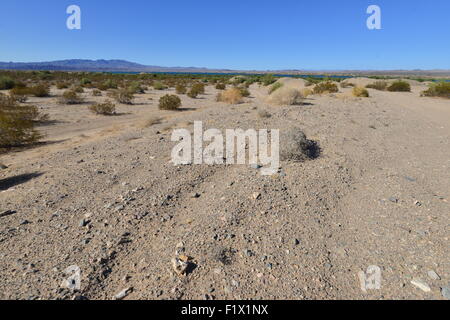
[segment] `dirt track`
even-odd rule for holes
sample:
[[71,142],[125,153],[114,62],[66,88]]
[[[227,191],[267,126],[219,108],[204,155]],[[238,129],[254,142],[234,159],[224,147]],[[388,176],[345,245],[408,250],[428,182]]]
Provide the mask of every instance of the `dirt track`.
[[[441,288],[450,284],[449,218],[450,208],[450,103],[444,99],[419,98],[419,87],[412,93],[393,93],[370,90],[371,97],[366,99],[350,97],[346,88],[341,94],[329,96],[312,96],[304,106],[275,107],[265,104],[266,88],[251,87],[252,96],[244,104],[233,106],[215,102],[216,90],[209,87],[202,99],[183,98],[183,106],[188,110],[180,112],[164,112],[157,110],[158,93],[140,95],[136,106],[119,106],[120,116],[106,118],[90,115],[85,106],[57,106],[54,98],[31,100],[46,110],[53,119],[62,121],[42,128],[53,143],[28,150],[0,156],[0,161],[10,168],[0,171],[0,213],[10,210],[15,213],[0,218],[0,299],[31,299],[70,298],[79,294],[91,299],[111,299],[123,289],[133,288],[127,299],[442,299]],[[294,126],[302,128],[309,138],[319,142],[322,149],[320,158],[302,163],[282,162],[280,174],[265,177],[249,166],[220,166],[194,165],[177,167],[170,163],[171,148],[175,145],[170,141],[171,127],[191,127],[192,122],[201,120],[206,128],[263,128],[284,129]],[[375,264],[382,269],[382,289],[362,292],[357,272]],[[187,277],[179,277],[173,271],[171,261],[181,243],[196,266]],[[81,268],[81,292],[75,295],[60,286],[66,276],[63,271],[72,264]],[[142,129],[139,121],[150,116],[162,117],[161,123]],[[419,279],[431,288],[426,292],[411,284],[412,279]],[[257,116],[260,110],[267,110],[273,117],[263,119]],[[433,279],[427,274],[433,270],[440,279]]]

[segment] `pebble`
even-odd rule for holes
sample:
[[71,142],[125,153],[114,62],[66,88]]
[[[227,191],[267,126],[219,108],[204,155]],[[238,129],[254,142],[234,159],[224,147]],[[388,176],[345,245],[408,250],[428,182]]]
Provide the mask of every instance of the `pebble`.
[[450,300],[450,286],[445,286],[447,287],[442,287],[441,289],[441,293],[444,298]]
[[394,203],[398,203],[399,199],[394,197],[390,197],[389,200],[390,201]]
[[115,299],[117,300],[121,300],[128,296],[133,290],[133,289],[134,288],[131,287],[127,288],[121,291],[117,294],[115,295]]
[[442,279],[440,277],[435,271],[431,270],[429,271],[427,272],[429,273],[427,273],[430,279],[431,278],[433,280],[438,280]]
[[411,285],[412,284],[421,290],[425,292],[431,292],[431,289],[428,284],[423,281],[419,279],[414,279],[411,281]]
[[261,168],[262,166],[258,164],[252,164],[249,166],[253,169],[257,170]]
[[257,200],[261,198],[261,193],[257,192],[254,192],[252,196],[253,198],[253,199]]

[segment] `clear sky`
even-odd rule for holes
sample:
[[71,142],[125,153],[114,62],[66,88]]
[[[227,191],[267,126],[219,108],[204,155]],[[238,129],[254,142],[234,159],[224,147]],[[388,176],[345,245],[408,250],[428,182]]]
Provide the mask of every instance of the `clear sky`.
[[[149,65],[243,69],[328,69],[450,69],[450,0],[286,0],[97,0],[2,0],[0,4],[0,61],[47,61],[77,58],[88,59],[122,59]],[[82,13],[82,30],[68,30],[66,26],[66,8],[73,4],[80,6]],[[382,30],[370,30],[366,27],[367,7],[372,4],[380,6],[382,11]]]

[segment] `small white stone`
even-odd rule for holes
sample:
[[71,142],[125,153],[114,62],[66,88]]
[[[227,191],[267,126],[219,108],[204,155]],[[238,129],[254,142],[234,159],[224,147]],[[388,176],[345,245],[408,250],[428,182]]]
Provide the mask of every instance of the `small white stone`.
[[428,284],[423,281],[419,279],[414,279],[411,281],[411,285],[412,284],[421,290],[425,292],[431,292],[431,289]]

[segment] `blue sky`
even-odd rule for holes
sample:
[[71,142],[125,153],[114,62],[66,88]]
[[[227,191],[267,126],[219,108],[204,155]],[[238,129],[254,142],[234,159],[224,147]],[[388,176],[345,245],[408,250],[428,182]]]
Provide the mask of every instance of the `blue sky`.
[[[450,69],[450,0],[444,0],[324,0],[318,1],[306,0],[221,0],[130,0],[126,1],[112,0],[3,0],[0,5],[0,61],[45,61],[76,58],[91,59],[123,59],[144,64],[166,66],[189,66],[251,70],[282,69]],[[368,30],[366,26],[366,8],[372,4],[380,5],[382,12],[382,30]],[[73,4],[80,6],[82,11],[82,30],[68,30],[66,26],[66,8]]]

